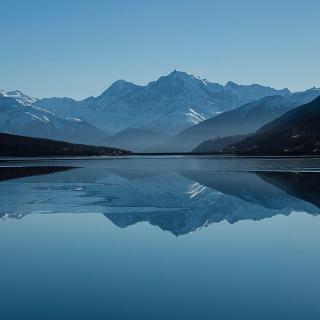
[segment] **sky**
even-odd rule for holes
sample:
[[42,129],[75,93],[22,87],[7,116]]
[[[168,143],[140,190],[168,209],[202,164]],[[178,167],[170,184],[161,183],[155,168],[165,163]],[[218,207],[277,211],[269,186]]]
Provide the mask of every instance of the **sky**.
[[259,83],[277,88],[288,88],[295,91],[313,87],[320,87],[320,46],[319,23],[320,1],[308,0],[229,1],[201,0],[119,0],[115,1],[101,0],[27,0],[0,0],[0,28],[1,32],[0,59],[0,88],[11,90],[17,89],[36,97],[66,96],[78,99],[98,95],[115,81],[121,79],[143,85],[177,69],[197,75],[210,81],[224,84],[230,80],[243,84]]

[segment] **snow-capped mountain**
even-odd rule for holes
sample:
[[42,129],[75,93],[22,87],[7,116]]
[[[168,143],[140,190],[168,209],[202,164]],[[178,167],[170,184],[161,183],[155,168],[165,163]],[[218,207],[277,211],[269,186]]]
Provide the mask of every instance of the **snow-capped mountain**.
[[[169,148],[159,149],[159,139],[155,139],[156,152],[167,151],[190,151],[204,140],[213,138],[217,135],[250,133],[252,128],[256,129],[272,116],[276,117],[288,109],[287,105],[279,105],[287,99],[295,102],[295,106],[319,94],[319,89],[313,88],[300,93],[291,93],[288,89],[278,90],[257,84],[249,85],[240,85],[230,81],[225,85],[214,83],[188,73],[176,70],[144,86],[138,85],[122,80],[116,81],[98,97],[89,97],[79,102],[70,98],[48,98],[39,100],[28,96],[17,90],[9,92],[1,91],[0,98],[14,99],[16,108],[3,111],[0,130],[17,134],[23,134],[54,139],[60,139],[72,142],[108,145],[112,139],[106,139],[104,131],[115,135],[120,134],[122,141],[120,146],[124,146],[133,151],[147,151],[151,146],[151,135],[141,133],[155,132],[161,135],[169,137],[174,136],[180,137],[181,133],[188,132],[200,130],[205,127],[208,132],[198,135],[192,134],[193,144],[189,145],[192,140],[183,138],[183,144],[179,142],[180,150],[176,149],[176,144]],[[230,128],[225,133],[218,130],[226,123],[214,125],[216,133],[212,135],[211,120],[216,123],[228,117],[226,111],[232,111],[254,102],[258,104],[253,104],[257,110],[256,115],[265,114],[258,119],[253,116],[249,125],[245,119],[238,121],[238,111],[233,120],[227,124]],[[279,100],[281,103],[276,102],[277,108],[275,109],[272,101],[271,110],[269,104],[260,104],[259,100],[266,98]],[[129,133],[133,130],[136,134],[139,129],[139,135],[130,135],[129,142],[124,141],[124,133]],[[13,117],[13,109],[22,115]],[[248,114],[253,112],[249,109]],[[240,126],[241,130],[236,129]]]
[[259,85],[240,85],[230,82],[224,86],[187,73],[175,70],[168,75],[161,77],[145,86],[138,85],[122,80],[116,81],[98,97],[90,97],[82,101],[78,101],[68,98],[49,98],[38,101],[35,105],[66,116],[83,119],[104,130],[114,133],[120,132],[125,129],[134,128],[153,130],[169,134],[176,133],[190,126],[221,113],[235,108],[252,101],[268,96],[276,95],[287,96],[291,93],[287,89],[279,90]]
[[80,143],[90,143],[95,144],[105,139],[106,134],[92,125],[82,120],[58,115],[39,107],[35,106],[36,99],[28,96],[19,91],[6,92],[1,89],[0,96],[0,130],[1,132],[21,135],[35,137],[48,138],[56,140],[61,140]]

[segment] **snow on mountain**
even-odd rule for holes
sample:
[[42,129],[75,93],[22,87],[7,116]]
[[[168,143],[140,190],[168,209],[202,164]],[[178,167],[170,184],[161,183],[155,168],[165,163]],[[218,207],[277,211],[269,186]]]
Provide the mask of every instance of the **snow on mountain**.
[[13,98],[18,101],[22,104],[24,105],[28,105],[33,104],[39,100],[36,98],[31,97],[25,94],[18,90],[12,91],[8,91],[8,92],[2,89],[1,91],[0,89],[0,96],[4,97],[8,97]]
[[47,138],[51,139],[82,143],[93,143],[101,141],[106,137],[105,133],[86,122],[82,120],[75,118],[60,116],[42,108],[35,106],[36,99],[28,96],[17,90],[17,91],[6,92],[1,89],[0,96],[0,132],[36,137]]
[[119,80],[114,83],[98,97],[91,97],[81,101],[65,98],[51,98],[39,100],[36,105],[54,112],[68,116],[81,118],[102,129],[115,133],[119,132],[125,129],[134,128],[153,130],[170,134],[176,133],[192,125],[219,114],[260,98],[273,95],[281,95],[285,96],[290,94],[289,89],[279,90],[258,85],[238,85],[234,83],[229,83],[224,86],[193,75],[185,72],[175,70],[168,75],[163,76],[145,86],[136,85],[124,80]]
[[195,111],[194,109],[190,108],[186,114],[186,115],[192,124],[197,124],[205,120],[206,120],[205,116]]

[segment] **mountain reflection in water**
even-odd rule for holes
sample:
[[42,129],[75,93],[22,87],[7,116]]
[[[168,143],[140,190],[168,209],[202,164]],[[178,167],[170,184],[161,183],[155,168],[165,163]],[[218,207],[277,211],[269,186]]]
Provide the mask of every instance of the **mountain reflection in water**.
[[143,168],[86,166],[82,168],[44,166],[40,167],[8,169],[0,168],[0,217],[5,218],[23,218],[26,214],[39,213],[83,213],[98,212],[102,214],[118,227],[123,228],[144,221],[176,235],[186,234],[206,226],[226,220],[231,224],[245,219],[258,220],[272,217],[278,214],[288,215],[292,212],[303,212],[313,215],[318,215],[320,211],[320,173],[316,172],[247,171],[219,170],[196,168]]

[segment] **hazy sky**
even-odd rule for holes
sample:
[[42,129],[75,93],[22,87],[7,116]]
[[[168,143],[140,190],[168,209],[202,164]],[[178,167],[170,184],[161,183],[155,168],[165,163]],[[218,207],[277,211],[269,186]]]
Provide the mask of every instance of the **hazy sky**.
[[139,84],[144,84],[176,69],[193,73],[214,82],[224,83],[230,80],[240,83],[261,83],[279,88],[286,87],[295,90],[300,90],[315,86],[320,86],[320,23],[319,19],[320,1],[305,0],[297,1],[266,0],[244,1],[160,0],[154,1],[126,0],[108,1],[89,0],[85,1],[61,0],[50,1],[42,0],[0,0],[0,28],[1,32],[0,59],[0,88],[21,90],[28,94],[38,97],[53,96],[66,96],[82,98],[92,95],[97,95],[117,79],[124,79]]

